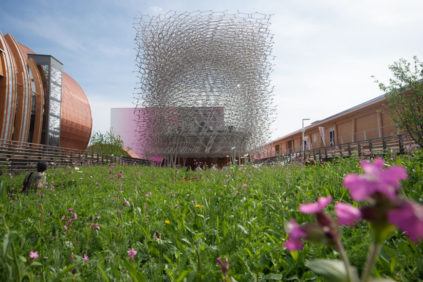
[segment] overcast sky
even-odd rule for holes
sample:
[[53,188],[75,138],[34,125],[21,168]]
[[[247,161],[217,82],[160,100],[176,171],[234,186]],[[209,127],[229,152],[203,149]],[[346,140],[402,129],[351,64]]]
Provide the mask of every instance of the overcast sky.
[[387,66],[400,58],[411,60],[414,54],[423,60],[423,1],[417,0],[357,0],[353,1],[333,0],[285,0],[263,1],[242,0],[186,1],[170,0],[164,1],[121,0],[0,0],[0,30],[3,34],[10,33],[20,42],[41,54],[51,54],[64,64],[64,71],[76,79],[86,93],[92,109],[94,131],[107,131],[110,126],[110,107],[132,107],[134,88],[136,83],[135,64],[134,22],[141,13],[154,15],[171,10],[181,11],[206,10],[236,12],[258,12],[271,14],[271,29],[274,35],[274,69],[270,80],[274,86],[275,105],[277,109],[276,120],[272,126],[272,139],[279,137],[301,128],[301,118],[311,118],[311,122],[325,118],[382,94],[370,76],[374,74],[379,80],[386,81],[391,77]]

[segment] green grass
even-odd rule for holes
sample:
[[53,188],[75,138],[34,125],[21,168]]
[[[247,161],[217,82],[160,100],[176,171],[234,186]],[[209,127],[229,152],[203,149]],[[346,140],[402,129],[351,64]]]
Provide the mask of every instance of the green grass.
[[[337,254],[330,247],[306,244],[304,250],[291,254],[284,249],[283,243],[287,236],[283,227],[291,217],[302,223],[314,218],[297,212],[299,204],[316,200],[320,196],[332,195],[335,201],[351,202],[348,191],[342,187],[343,177],[348,173],[360,171],[358,162],[353,158],[315,167],[301,167],[293,165],[284,167],[231,167],[226,171],[187,172],[182,169],[174,169],[147,167],[89,167],[54,169],[48,171],[49,188],[54,180],[54,189],[42,189],[41,195],[34,192],[26,196],[18,192],[25,175],[16,175],[11,179],[6,175],[0,176],[0,280],[65,280],[102,281],[106,280],[165,281],[222,281],[222,273],[215,261],[218,256],[229,258],[229,275],[239,281],[293,280],[298,281],[321,280],[305,266],[305,261],[317,258],[337,258]],[[401,232],[395,232],[385,244],[376,266],[375,276],[388,276],[399,281],[415,281],[423,278],[423,244],[414,245]],[[371,240],[368,225],[363,222],[353,229],[343,228],[343,241],[352,263],[360,271],[367,255],[367,248]],[[423,203],[423,152],[411,157],[404,157],[394,161],[407,167],[410,177],[403,185],[404,194],[418,202]],[[73,208],[78,218],[71,223],[61,220],[63,216],[70,217],[69,208]],[[138,252],[132,263],[127,253],[132,247]],[[39,259],[29,259],[29,251],[39,251]],[[100,231],[91,227],[96,223],[100,225]],[[82,260],[85,253],[90,261]],[[131,206],[125,206],[124,201],[129,201]],[[332,213],[334,204],[327,209]]]

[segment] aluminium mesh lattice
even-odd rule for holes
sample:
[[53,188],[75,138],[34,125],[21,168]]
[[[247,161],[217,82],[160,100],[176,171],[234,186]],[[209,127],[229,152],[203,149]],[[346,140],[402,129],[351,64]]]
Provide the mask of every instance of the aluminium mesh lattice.
[[168,159],[180,157],[223,157],[236,151],[238,155],[246,153],[262,144],[267,137],[272,114],[272,97],[269,76],[272,66],[270,62],[273,38],[269,30],[270,16],[257,13],[250,14],[206,12],[169,12],[156,16],[141,16],[136,24],[137,67],[139,82],[136,92],[137,108],[144,108],[139,118],[139,129],[141,143],[146,154],[160,155]]

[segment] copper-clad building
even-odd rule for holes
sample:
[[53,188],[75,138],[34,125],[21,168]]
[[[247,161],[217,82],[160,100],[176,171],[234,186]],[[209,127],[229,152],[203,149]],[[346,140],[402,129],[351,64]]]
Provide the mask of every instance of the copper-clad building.
[[23,142],[39,143],[77,149],[85,149],[90,139],[92,124],[91,108],[84,92],[77,82],[70,76],[62,71],[62,63],[52,56],[35,54],[32,50],[16,41],[10,34],[4,35],[0,31],[0,140],[11,140]]

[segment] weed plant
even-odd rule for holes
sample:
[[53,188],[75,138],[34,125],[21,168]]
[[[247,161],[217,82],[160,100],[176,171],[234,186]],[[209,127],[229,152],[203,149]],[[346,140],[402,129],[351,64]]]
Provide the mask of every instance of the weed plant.
[[[290,253],[282,247],[287,237],[284,227],[291,217],[303,222],[312,218],[297,211],[301,203],[314,202],[320,197],[332,195],[335,201],[352,202],[348,192],[341,184],[346,173],[360,173],[359,160],[351,158],[315,166],[288,165],[271,167],[237,166],[218,171],[188,171],[181,169],[146,167],[99,166],[52,169],[47,172],[48,187],[26,195],[19,192],[25,175],[0,175],[0,281],[14,280],[45,281],[49,280],[114,281],[222,281],[223,275],[216,261],[218,257],[229,258],[229,276],[238,281],[321,281],[319,277],[305,266],[306,260],[321,258],[337,258],[338,254],[330,248],[320,245],[306,244],[304,250]],[[400,281],[415,281],[423,279],[423,243],[413,244],[402,232],[394,232],[384,245],[376,265],[375,275],[381,277],[387,276]],[[403,183],[403,194],[423,204],[423,151],[386,162],[406,166],[410,178]],[[361,223],[355,228],[345,228],[342,235],[346,250],[353,265],[362,266],[368,253],[367,247],[371,241],[368,224]]]

